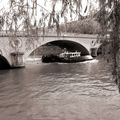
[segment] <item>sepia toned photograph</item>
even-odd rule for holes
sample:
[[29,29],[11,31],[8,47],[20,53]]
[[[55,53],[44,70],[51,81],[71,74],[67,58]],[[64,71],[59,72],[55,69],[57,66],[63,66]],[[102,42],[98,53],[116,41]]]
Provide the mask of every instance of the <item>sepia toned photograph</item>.
[[0,120],[119,120],[120,118],[120,0],[0,0]]

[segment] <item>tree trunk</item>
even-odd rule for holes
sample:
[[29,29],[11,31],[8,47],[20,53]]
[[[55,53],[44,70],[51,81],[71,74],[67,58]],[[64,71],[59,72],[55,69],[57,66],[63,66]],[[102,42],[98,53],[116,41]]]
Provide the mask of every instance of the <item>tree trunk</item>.
[[113,50],[113,56],[112,54],[113,58],[113,75],[115,78],[115,80],[118,86],[119,90],[120,93],[120,47],[119,43],[120,45],[119,36],[119,27],[120,29],[119,25],[120,27],[119,12],[119,4],[118,0],[115,0],[114,3],[114,13],[113,17],[114,17],[113,29],[112,32],[113,30],[112,34],[112,38],[110,39],[113,39],[113,44],[112,42]]

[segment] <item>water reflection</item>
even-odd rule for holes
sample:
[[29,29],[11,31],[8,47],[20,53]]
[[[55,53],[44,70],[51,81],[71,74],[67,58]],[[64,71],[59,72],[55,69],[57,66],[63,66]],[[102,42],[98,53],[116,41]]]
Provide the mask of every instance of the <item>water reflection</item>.
[[37,64],[27,64],[26,69],[21,69],[0,71],[0,115],[1,120],[118,120],[120,117],[119,113],[120,111],[120,100],[116,85],[114,83],[111,78],[111,74],[110,70],[109,65],[102,61],[92,60],[92,61],[80,63],[65,64],[61,64],[56,63],[48,64],[43,63]]

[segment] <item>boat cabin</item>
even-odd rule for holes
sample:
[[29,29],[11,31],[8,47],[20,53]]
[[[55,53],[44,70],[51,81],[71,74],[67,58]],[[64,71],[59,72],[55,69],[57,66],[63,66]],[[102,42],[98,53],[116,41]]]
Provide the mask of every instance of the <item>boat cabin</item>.
[[78,51],[74,52],[69,52],[67,51],[62,53],[58,56],[61,58],[66,58],[64,57],[73,58],[80,57],[81,56],[81,52],[76,52]]

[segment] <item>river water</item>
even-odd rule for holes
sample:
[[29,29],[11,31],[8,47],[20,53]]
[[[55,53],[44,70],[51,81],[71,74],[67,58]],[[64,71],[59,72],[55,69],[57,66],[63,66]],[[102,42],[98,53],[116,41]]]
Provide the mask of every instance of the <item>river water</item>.
[[0,120],[120,120],[120,97],[117,87],[111,78],[111,74],[109,66],[105,61],[101,60],[91,60],[91,61],[80,63],[64,64],[52,63],[47,64],[45,63],[28,63],[24,69],[2,70],[0,72]]

